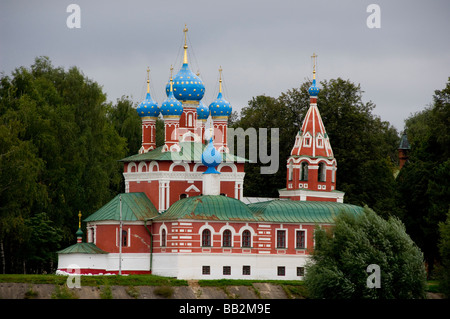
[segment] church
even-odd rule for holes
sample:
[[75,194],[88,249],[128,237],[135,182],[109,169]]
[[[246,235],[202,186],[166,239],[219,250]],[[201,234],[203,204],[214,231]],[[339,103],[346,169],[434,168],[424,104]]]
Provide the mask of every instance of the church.
[[[312,85],[309,89],[310,106],[299,132],[293,138],[293,148],[287,161],[286,187],[279,190],[279,198],[245,198],[243,192],[245,158],[234,155],[227,145],[227,122],[233,108],[223,95],[221,69],[219,69],[219,91],[216,99],[207,105],[202,101],[206,88],[198,73],[194,74],[189,68],[186,37],[188,29],[184,27],[184,57],[180,70],[173,76],[171,67],[170,79],[165,89],[167,98],[160,106],[151,98],[149,79],[147,75],[147,94],[136,110],[142,120],[142,145],[137,154],[121,159],[126,192],[117,195],[107,204],[83,220],[86,224],[86,235],[81,231],[81,213],[77,234],[77,243],[58,252],[58,273],[103,274],[152,274],[183,279],[303,279],[306,263],[314,248],[314,231],[317,226],[325,228],[333,225],[334,217],[342,211],[361,215],[362,207],[344,204],[344,193],[336,190],[337,163],[317,105],[318,89],[314,64]],[[156,147],[156,120],[160,116],[164,121],[164,145]]]

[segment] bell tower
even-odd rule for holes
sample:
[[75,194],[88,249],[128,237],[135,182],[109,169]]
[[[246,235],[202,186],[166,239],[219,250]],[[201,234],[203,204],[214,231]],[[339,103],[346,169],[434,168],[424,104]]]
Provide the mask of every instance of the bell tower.
[[316,201],[324,201],[343,202],[344,193],[336,190],[336,178],[337,162],[334,157],[329,138],[321,118],[317,103],[318,95],[320,91],[316,84],[316,62],[317,56],[314,52],[313,57],[313,79],[312,84],[308,91],[310,98],[310,105],[303,122],[300,130],[297,134],[295,140],[290,156],[287,160],[287,167],[286,188],[278,191],[281,198],[289,198],[293,200]]

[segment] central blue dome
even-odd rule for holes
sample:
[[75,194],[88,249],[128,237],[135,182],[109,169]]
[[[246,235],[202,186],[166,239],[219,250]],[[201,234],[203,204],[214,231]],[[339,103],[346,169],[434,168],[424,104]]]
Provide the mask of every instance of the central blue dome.
[[[198,101],[202,99],[204,95],[205,91],[205,87],[200,77],[193,73],[190,69],[187,63],[184,63],[179,71],[173,79],[173,91],[175,98],[181,101]],[[168,94],[170,90],[170,82],[166,86],[166,93]]]

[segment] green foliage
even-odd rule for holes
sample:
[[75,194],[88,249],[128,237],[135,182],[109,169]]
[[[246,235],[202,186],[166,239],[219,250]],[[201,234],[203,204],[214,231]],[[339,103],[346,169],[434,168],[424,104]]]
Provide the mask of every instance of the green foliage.
[[[45,270],[50,271],[55,262],[55,255],[48,252],[59,245],[64,246],[72,244],[77,226],[77,212],[82,211],[85,217],[106,203],[121,188],[121,164],[116,161],[126,155],[126,140],[120,136],[108,115],[111,106],[106,103],[106,97],[97,83],[87,78],[75,66],[67,70],[53,67],[49,59],[40,56],[30,68],[21,67],[12,72],[12,77],[4,76],[0,77],[0,243],[3,271],[10,272],[39,272]],[[55,234],[52,239],[42,237],[35,241],[35,236],[42,230],[47,235]],[[126,133],[128,126],[124,122],[121,128]],[[26,266],[25,259],[35,261]]]
[[449,209],[445,223],[440,221],[439,226],[440,237],[439,246],[439,250],[441,258],[441,264],[440,279],[439,290],[445,294],[447,298],[450,298],[450,211]]
[[423,251],[428,265],[429,273],[432,274],[435,261],[439,261],[439,254],[437,246],[438,240],[438,224],[445,221],[446,215],[450,207],[450,149],[449,145],[450,109],[450,78],[444,89],[435,91],[433,104],[423,110],[409,117],[405,122],[405,128],[411,147],[408,161],[400,172],[397,178],[397,186],[399,193],[397,206],[403,210],[400,215],[406,226],[407,231]]
[[[358,216],[342,213],[337,216],[335,226],[329,231],[318,228],[315,233],[316,246],[311,261],[306,267],[305,284],[311,298],[325,298],[329,299],[340,298],[363,299],[424,298],[426,282],[425,268],[421,251],[406,233],[404,226],[399,219],[393,217],[385,220],[366,207],[364,213]],[[381,271],[381,288],[367,288],[367,281],[368,273],[365,271],[370,264],[377,264]]]
[[159,286],[154,289],[154,294],[161,297],[166,298],[171,298],[174,292],[174,291],[173,287],[169,286]]
[[55,289],[51,296],[52,299],[79,299],[79,298],[75,292],[74,289],[69,289],[66,284],[62,285],[55,285]]

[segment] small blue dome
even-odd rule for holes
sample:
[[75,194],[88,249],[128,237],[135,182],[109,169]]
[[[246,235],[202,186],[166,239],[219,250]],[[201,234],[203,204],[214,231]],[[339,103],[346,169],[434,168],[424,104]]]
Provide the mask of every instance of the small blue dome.
[[[189,69],[188,63],[184,63],[179,71],[173,79],[173,89],[174,95],[178,100],[183,101],[191,100],[198,101],[202,99],[204,95],[205,91],[205,87],[201,79]],[[166,86],[166,94],[169,94],[170,88],[170,82]]]
[[201,101],[200,100],[199,105],[197,108],[197,119],[202,119],[206,120],[208,118],[209,114],[209,108],[205,106],[203,102]]
[[182,103],[175,98],[173,94],[173,91],[170,91],[167,99],[163,102],[161,106],[160,111],[163,116],[180,116],[183,112],[183,110]]
[[311,86],[308,91],[310,96],[314,96],[314,97],[318,95],[319,91],[320,91],[318,87],[316,87],[316,81],[314,78]]
[[136,110],[139,116],[142,117],[158,117],[160,110],[159,110],[157,102],[156,102],[151,98],[150,93],[147,93],[145,100],[139,104]]
[[202,161],[203,165],[207,166],[207,170],[202,174],[221,174],[215,169],[222,161],[222,154],[218,151],[217,151],[213,145],[213,140],[211,137],[210,140],[207,146],[204,150],[202,154]]
[[223,92],[219,92],[217,99],[210,104],[209,106],[209,110],[211,114],[212,117],[228,116],[231,114],[232,108],[229,102],[224,99],[222,93]]

